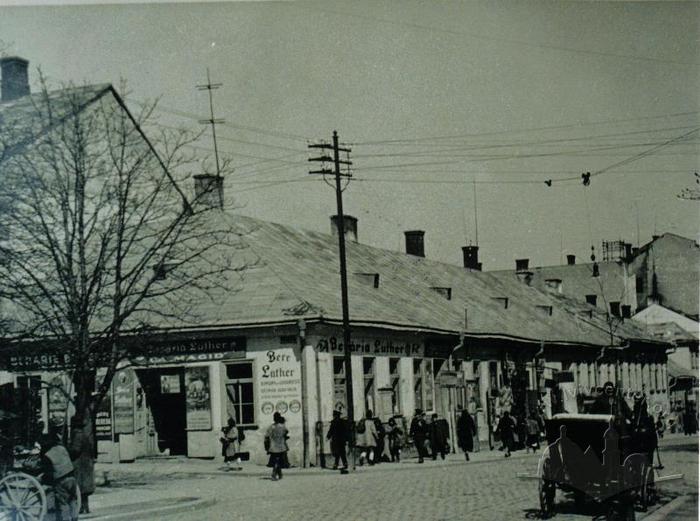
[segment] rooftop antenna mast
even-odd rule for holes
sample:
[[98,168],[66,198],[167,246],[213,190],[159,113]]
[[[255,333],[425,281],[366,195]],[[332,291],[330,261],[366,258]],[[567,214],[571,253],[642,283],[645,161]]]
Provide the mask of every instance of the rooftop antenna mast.
[[216,166],[216,174],[219,178],[221,174],[216,133],[216,125],[225,123],[225,119],[218,119],[214,117],[213,99],[213,95],[212,91],[221,87],[222,83],[211,83],[209,67],[207,69],[207,84],[203,85],[198,85],[195,87],[199,90],[207,90],[209,96],[210,114],[210,118],[199,120],[199,124],[210,124],[212,129],[213,141]]

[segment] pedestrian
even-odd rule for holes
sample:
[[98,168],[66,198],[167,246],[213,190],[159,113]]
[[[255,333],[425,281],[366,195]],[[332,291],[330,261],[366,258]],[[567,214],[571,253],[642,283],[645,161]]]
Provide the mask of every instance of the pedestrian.
[[437,460],[437,455],[440,454],[442,460],[445,460],[445,455],[448,450],[448,439],[449,435],[446,426],[446,422],[443,420],[438,420],[438,413],[432,413],[431,420],[429,427],[429,431],[431,450],[432,454],[431,455],[433,460]]
[[466,460],[469,461],[469,452],[473,451],[473,447],[474,445],[473,440],[476,433],[476,427],[473,419],[467,410],[462,410],[459,418],[457,422],[457,432],[458,446],[464,451]]
[[386,435],[384,426],[382,422],[378,417],[374,417],[373,419],[375,427],[377,434],[377,442],[374,454],[374,463],[378,464],[382,462],[384,456],[385,446],[385,439]]
[[346,444],[349,440],[349,434],[346,420],[342,419],[340,410],[334,410],[333,417],[327,435],[327,439],[330,440],[331,448],[331,452],[334,458],[333,470],[338,470],[339,459],[342,462],[342,470],[346,471],[348,467],[346,451]]
[[42,482],[51,487],[53,492],[55,515],[54,520],[59,521],[78,521],[77,496],[77,482],[73,463],[67,450],[58,434],[62,426],[52,424],[50,429],[50,433],[42,437],[40,453],[42,476]]
[[[220,439],[222,446],[222,453],[227,470],[241,470],[240,463],[240,446],[241,440],[235,419],[230,416],[227,423],[221,430],[222,435]],[[234,462],[237,465],[234,467]]]
[[503,449],[505,452],[505,457],[510,457],[514,441],[514,436],[515,424],[508,411],[504,411],[497,425],[497,433],[499,433],[503,445]]
[[391,462],[400,462],[401,449],[403,448],[403,432],[396,422],[395,418],[391,417],[389,420],[387,428],[386,436],[388,440],[391,459]]
[[539,436],[539,424],[535,418],[531,414],[527,416],[526,423],[527,433],[526,444],[526,454],[531,448],[533,452],[540,449]]
[[425,446],[428,435],[428,429],[425,420],[425,415],[421,409],[416,409],[413,419],[412,419],[409,431],[409,436],[413,439],[418,455],[418,463],[423,463],[426,455],[426,450]]
[[81,503],[80,513],[90,514],[89,503],[89,496],[95,492],[95,478],[94,469],[95,463],[94,444],[90,437],[85,431],[85,423],[79,416],[74,416],[71,420],[71,432],[69,448],[69,453],[74,466],[75,476],[80,491]]
[[267,430],[265,436],[265,446],[266,450],[270,455],[268,467],[272,467],[272,480],[275,481],[282,478],[282,469],[284,465],[286,453],[288,449],[286,441],[288,438],[288,431],[285,425],[285,420],[280,414],[276,412],[273,418],[273,424]]
[[375,461],[378,435],[373,417],[372,410],[367,410],[365,417],[358,422],[357,429],[357,440],[356,445],[360,451],[359,460],[360,467],[367,460],[370,465],[374,465]]

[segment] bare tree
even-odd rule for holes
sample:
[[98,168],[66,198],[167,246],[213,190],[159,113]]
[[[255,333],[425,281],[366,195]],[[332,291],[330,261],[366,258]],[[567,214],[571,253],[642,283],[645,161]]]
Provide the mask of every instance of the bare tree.
[[[92,439],[95,413],[121,363],[133,355],[139,339],[151,331],[198,320],[196,304],[225,282],[227,273],[242,273],[251,261],[234,254],[241,251],[244,232],[235,228],[218,209],[212,208],[193,197],[187,197],[180,186],[194,172],[203,173],[206,163],[192,153],[190,145],[200,134],[153,125],[155,104],[148,105],[132,116],[121,97],[111,86],[71,86],[51,92],[43,81],[40,93],[20,99],[0,117],[0,174],[3,179],[0,190],[0,300],[5,322],[4,341],[19,350],[35,345],[60,356],[62,368],[72,380],[74,412],[84,423],[85,434]],[[148,139],[144,128],[154,129]]]

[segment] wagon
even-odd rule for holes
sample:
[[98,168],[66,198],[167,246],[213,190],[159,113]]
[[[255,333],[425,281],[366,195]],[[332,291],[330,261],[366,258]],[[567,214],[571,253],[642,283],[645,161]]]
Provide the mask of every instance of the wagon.
[[645,440],[639,436],[632,423],[619,416],[604,414],[559,414],[544,422],[548,446],[540,458],[537,475],[518,476],[524,479],[537,480],[539,504],[543,517],[551,517],[555,512],[556,489],[573,493],[576,504],[580,508],[588,499],[602,504],[606,507],[608,519],[633,520],[635,504],[644,511],[656,501],[656,482],[681,478],[682,474],[656,478],[650,455],[654,448],[645,446]]

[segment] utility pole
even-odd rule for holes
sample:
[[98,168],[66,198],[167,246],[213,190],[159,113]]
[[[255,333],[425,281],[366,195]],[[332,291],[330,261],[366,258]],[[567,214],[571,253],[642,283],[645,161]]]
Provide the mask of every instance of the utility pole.
[[[309,171],[310,174],[326,176],[333,175],[335,179],[334,187],[336,194],[341,285],[342,320],[343,326],[343,343],[346,389],[347,418],[350,426],[350,450],[351,468],[355,470],[355,455],[354,451],[355,439],[355,430],[351,354],[351,335],[349,319],[345,234],[345,226],[343,208],[341,178],[345,178],[349,181],[352,176],[348,168],[353,164],[349,159],[351,149],[339,147],[337,131],[333,131],[332,144],[325,143],[311,144],[309,148],[322,150],[322,156],[310,158],[309,161],[322,162],[321,170]],[[333,170],[323,167],[326,162],[333,162]],[[341,173],[341,165],[345,165],[348,169],[347,173]],[[340,155],[341,151],[347,155],[347,160],[341,160]],[[332,151],[332,156],[327,155]]]

